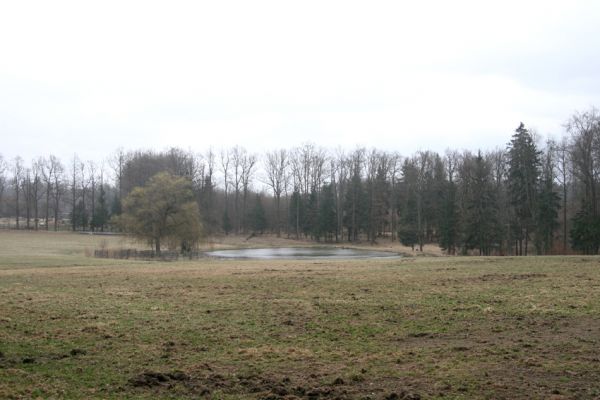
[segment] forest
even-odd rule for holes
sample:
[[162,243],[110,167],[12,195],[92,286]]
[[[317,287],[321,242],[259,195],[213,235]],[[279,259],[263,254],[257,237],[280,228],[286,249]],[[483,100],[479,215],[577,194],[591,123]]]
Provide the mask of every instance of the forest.
[[597,254],[600,246],[600,219],[598,215],[598,199],[600,164],[600,114],[596,108],[574,113],[564,124],[564,133],[560,139],[544,139],[521,122],[512,133],[507,132],[507,143],[492,150],[447,150],[442,154],[431,151],[419,151],[412,155],[361,147],[353,150],[327,149],[312,143],[254,154],[239,146],[226,149],[197,151],[172,148],[164,151],[119,149],[102,161],[85,161],[75,155],[67,161],[50,154],[27,162],[20,157],[8,160],[0,156],[0,214],[3,228],[39,230],[115,231],[114,217],[121,213],[123,199],[135,188],[143,186],[157,173],[166,172],[190,180],[200,212],[204,234],[273,234],[322,242],[358,242],[397,241],[421,251],[425,243],[436,243],[449,255]]

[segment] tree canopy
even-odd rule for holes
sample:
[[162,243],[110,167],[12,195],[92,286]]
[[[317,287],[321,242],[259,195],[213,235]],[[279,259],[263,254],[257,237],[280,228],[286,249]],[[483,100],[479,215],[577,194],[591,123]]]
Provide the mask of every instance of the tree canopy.
[[199,209],[194,197],[190,180],[184,177],[175,176],[167,172],[161,172],[150,178],[144,187],[135,187],[124,200],[122,214],[117,218],[117,222],[123,230],[147,242],[160,254],[162,244],[166,243],[170,249],[179,248],[183,251],[189,250],[200,241],[202,230]]

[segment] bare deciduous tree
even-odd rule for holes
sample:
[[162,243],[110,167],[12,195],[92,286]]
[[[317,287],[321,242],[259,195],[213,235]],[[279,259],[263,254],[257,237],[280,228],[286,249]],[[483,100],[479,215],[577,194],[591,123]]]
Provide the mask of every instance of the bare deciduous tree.
[[289,162],[288,157],[288,153],[284,148],[279,150],[266,153],[264,161],[264,167],[266,174],[266,183],[271,189],[275,198],[276,204],[276,228],[277,236],[281,237],[281,217],[280,213],[281,205],[281,196],[285,188],[287,170]]
[[24,169],[23,164],[23,160],[20,156],[16,156],[14,160],[13,165],[13,182],[15,194],[15,209],[16,229],[20,229],[20,196],[23,177]]

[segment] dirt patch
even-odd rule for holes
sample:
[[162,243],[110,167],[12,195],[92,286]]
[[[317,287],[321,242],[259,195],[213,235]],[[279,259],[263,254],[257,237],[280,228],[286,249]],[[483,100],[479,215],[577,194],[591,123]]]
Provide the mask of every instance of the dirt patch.
[[[180,394],[182,389],[191,396],[204,396],[213,393],[222,393],[228,395],[248,397],[266,400],[293,399],[305,399],[309,400],[326,399],[352,399],[359,398],[420,400],[420,395],[401,390],[391,391],[389,387],[375,387],[363,378],[359,379],[338,376],[334,379],[329,378],[325,375],[318,375],[313,373],[307,376],[292,373],[288,375],[274,376],[263,376],[251,374],[227,373],[217,373],[213,367],[204,365],[195,372],[186,373],[179,371],[164,373],[152,371],[147,371],[130,379],[128,383],[136,388],[169,391],[174,388],[176,383],[182,383],[178,388]],[[323,381],[330,381],[325,385]]]
[[135,387],[151,387],[160,386],[164,384],[168,383],[172,381],[187,381],[191,378],[188,375],[181,371],[175,371],[167,373],[156,372],[152,371],[147,371],[129,379],[130,384]]

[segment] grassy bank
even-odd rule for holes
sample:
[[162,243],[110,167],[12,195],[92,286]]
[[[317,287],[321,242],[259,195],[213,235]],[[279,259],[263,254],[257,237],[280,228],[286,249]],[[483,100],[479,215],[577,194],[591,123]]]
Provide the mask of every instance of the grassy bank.
[[84,257],[84,248],[97,246],[96,239],[81,235],[61,235],[3,232],[0,236],[0,398],[306,398],[596,398],[600,393],[600,265],[596,257],[475,258],[408,258],[396,260],[312,261],[228,261],[206,260],[171,263],[101,260]]

